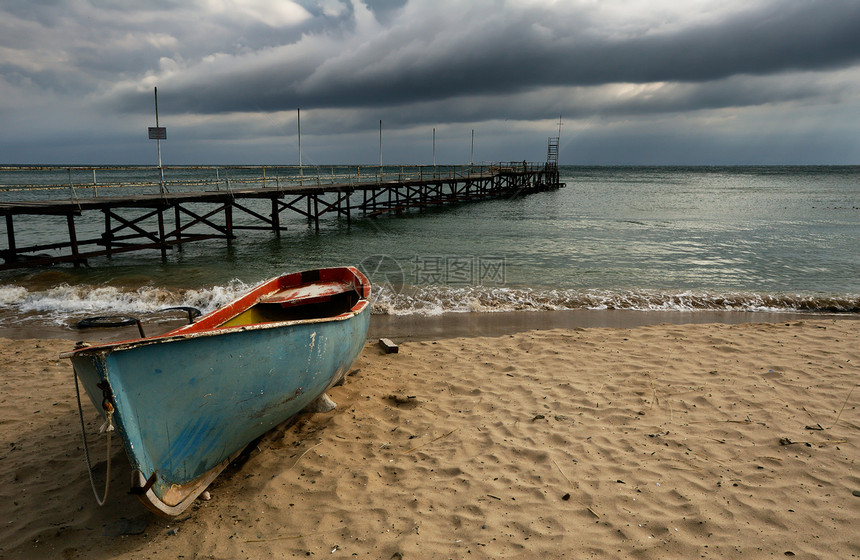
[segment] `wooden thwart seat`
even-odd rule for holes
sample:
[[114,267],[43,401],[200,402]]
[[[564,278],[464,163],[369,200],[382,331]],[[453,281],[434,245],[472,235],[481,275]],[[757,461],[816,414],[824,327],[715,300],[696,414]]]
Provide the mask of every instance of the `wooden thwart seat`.
[[284,307],[302,304],[303,305],[313,303],[326,301],[338,294],[353,291],[352,283],[340,281],[330,281],[328,282],[318,282],[285,288],[264,296],[260,298],[259,303],[266,304],[279,304]]

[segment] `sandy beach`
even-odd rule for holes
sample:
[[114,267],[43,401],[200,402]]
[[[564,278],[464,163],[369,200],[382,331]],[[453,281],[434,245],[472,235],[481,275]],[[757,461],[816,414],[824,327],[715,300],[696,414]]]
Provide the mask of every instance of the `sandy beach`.
[[[209,489],[211,495],[174,520],[153,516],[128,494],[130,471],[123,449],[114,444],[109,502],[98,508],[86,472],[70,364],[57,358],[74,339],[0,339],[3,364],[0,380],[0,558],[255,558],[288,557],[402,559],[434,558],[850,558],[859,556],[860,482],[860,320],[792,319],[774,323],[652,325],[629,328],[561,328],[479,336],[406,339],[397,354],[387,354],[368,343],[345,384],[328,393],[339,407],[330,413],[304,415],[222,474]],[[103,489],[106,447],[96,433],[100,420],[91,402],[83,402],[98,488]]]

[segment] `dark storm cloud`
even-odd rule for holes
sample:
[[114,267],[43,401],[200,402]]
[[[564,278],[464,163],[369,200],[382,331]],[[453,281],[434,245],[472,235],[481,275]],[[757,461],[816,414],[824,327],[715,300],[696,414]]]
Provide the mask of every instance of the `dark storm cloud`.
[[[4,2],[0,0],[0,61],[24,76],[52,71],[60,79],[68,81],[62,74],[77,75],[90,83],[90,90],[100,85],[99,80],[115,83],[125,78],[134,79],[159,70],[159,61],[164,58],[184,61],[194,64],[216,52],[237,56],[292,42],[301,37],[303,16],[298,4],[289,14],[266,9],[267,3],[257,0],[257,9],[241,11],[230,6],[256,3],[207,0],[180,2],[159,1],[130,6],[127,1],[77,2],[58,0],[50,2]],[[220,5],[217,9],[208,5]]]
[[[773,3],[732,14],[722,19],[669,30],[643,30],[625,35],[603,34],[582,24],[584,12],[549,8],[512,9],[489,18],[486,25],[471,24],[469,33],[451,31],[448,26],[457,25],[457,18],[447,17],[421,22],[396,20],[395,26],[356,44],[342,45],[353,52],[304,52],[301,61],[284,46],[282,56],[273,50],[263,59],[256,54],[190,68],[182,75],[162,77],[159,84],[170,91],[172,109],[208,113],[285,110],[299,106],[310,108],[391,106],[478,94],[496,96],[548,86],[590,86],[608,83],[707,82],[737,75],[770,75],[796,70],[836,68],[860,62],[860,2],[835,1],[825,3],[798,1]],[[149,92],[118,91],[117,106],[124,111],[138,110]]]
[[[748,78],[733,77],[718,81],[693,84],[665,84],[629,95],[612,95],[611,88],[583,88],[577,93],[571,94],[569,89],[551,88],[510,97],[500,97],[489,101],[484,97],[465,97],[385,108],[386,122],[393,125],[406,126],[418,123],[436,123],[440,113],[445,113],[445,122],[473,122],[477,113],[485,120],[514,118],[527,121],[546,119],[548,114],[563,114],[567,118],[574,119],[592,116],[637,116],[720,109],[739,106],[748,107],[805,100],[822,96],[830,84],[815,84],[815,76],[803,75],[795,79],[770,77]],[[365,115],[366,125],[373,126],[372,115]],[[577,98],[574,104],[567,100],[572,94]]]
[[146,161],[152,150],[145,131],[153,122],[153,86],[158,86],[160,116],[172,132],[164,156],[179,161],[279,161],[295,151],[296,108],[301,106],[305,155],[321,161],[373,161],[379,119],[385,121],[386,152],[411,162],[431,157],[431,127],[439,132],[440,153],[447,149],[452,162],[469,156],[470,130],[476,129],[484,159],[521,159],[526,148],[540,156],[560,114],[565,119],[562,161],[612,162],[856,162],[860,156],[856,135],[860,113],[860,1],[762,0],[367,0],[75,0],[0,0],[0,158],[6,161]]
[[373,12],[378,20],[383,23],[388,23],[397,11],[404,6],[405,6],[408,0],[364,0],[369,10]]

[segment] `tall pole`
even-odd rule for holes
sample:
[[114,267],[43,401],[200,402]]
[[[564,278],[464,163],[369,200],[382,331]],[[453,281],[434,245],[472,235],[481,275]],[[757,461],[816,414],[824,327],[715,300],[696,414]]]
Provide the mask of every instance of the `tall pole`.
[[473,128],[471,131],[471,155],[470,166],[474,166],[474,144],[475,132]]
[[301,130],[300,111],[300,107],[297,110],[297,117],[298,139],[298,152],[299,158],[300,180],[300,185],[302,184],[303,174],[302,161],[301,138]]
[[[160,138],[157,138],[157,161],[160,174],[160,189],[162,194],[164,194],[164,178],[160,146]],[[156,128],[159,128],[158,102],[157,93],[157,85],[154,89],[155,108],[156,124]]]
[[[155,112],[156,122],[156,127],[159,128],[158,98],[157,95],[157,87],[154,87]],[[160,168],[162,167],[162,163],[160,145],[160,139],[157,139],[157,155],[158,167]]]
[[379,125],[379,162],[380,168],[381,168],[383,164],[382,151],[382,121],[380,118]]
[[436,129],[434,126],[433,131],[432,137],[433,155],[433,163],[434,169],[436,166]]

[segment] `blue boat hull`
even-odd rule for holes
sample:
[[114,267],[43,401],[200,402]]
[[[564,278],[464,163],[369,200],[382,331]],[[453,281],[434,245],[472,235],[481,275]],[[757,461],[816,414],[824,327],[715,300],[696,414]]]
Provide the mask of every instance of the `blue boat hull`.
[[107,381],[112,392],[113,417],[134,471],[139,471],[138,486],[147,480],[154,481],[145,493],[159,502],[151,509],[171,515],[180,512],[245,445],[297,413],[342,378],[363,347],[369,324],[369,309],[363,304],[359,311],[331,318],[275,323],[149,339],[123,345],[89,349],[69,355],[82,384],[94,403],[101,403],[105,395],[97,384]]

